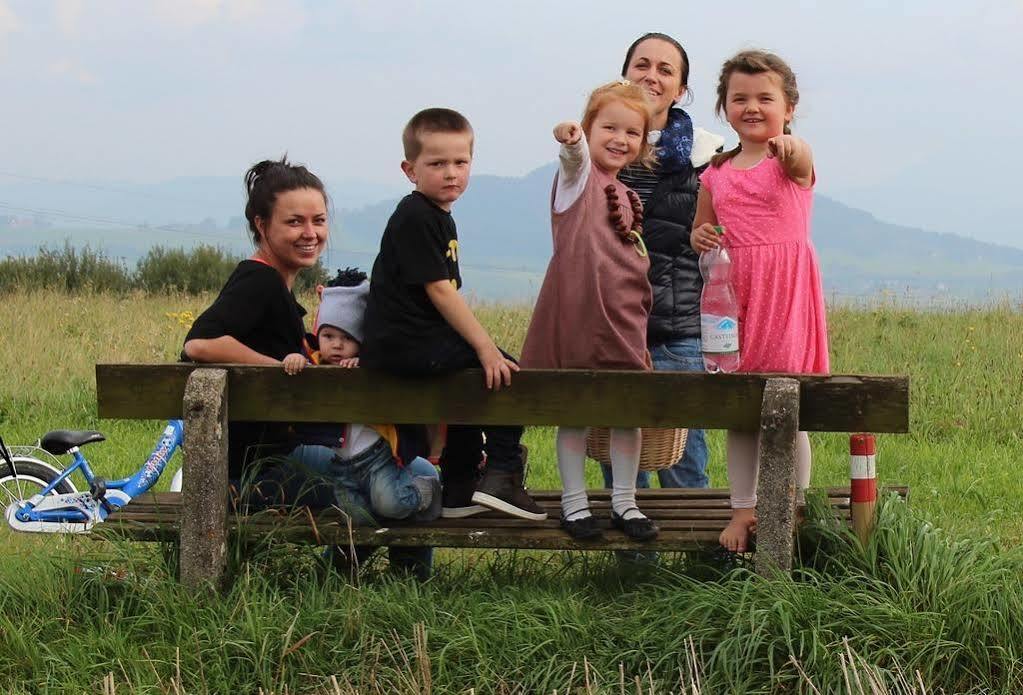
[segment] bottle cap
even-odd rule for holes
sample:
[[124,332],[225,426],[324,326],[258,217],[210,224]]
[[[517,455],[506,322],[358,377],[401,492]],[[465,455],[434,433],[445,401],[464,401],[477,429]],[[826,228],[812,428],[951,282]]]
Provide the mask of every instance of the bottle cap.
[[716,233],[720,236],[722,236],[725,232],[724,227],[720,225],[714,225],[713,228]]

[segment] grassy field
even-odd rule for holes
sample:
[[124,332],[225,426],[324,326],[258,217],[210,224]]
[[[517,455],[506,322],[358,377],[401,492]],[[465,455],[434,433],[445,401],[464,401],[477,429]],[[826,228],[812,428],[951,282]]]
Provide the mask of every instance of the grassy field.
[[[310,550],[272,545],[239,570],[242,577],[225,597],[189,596],[169,581],[158,548],[0,534],[8,557],[0,563],[0,691],[7,692],[468,692],[679,692],[698,673],[702,692],[1023,692],[1023,605],[1019,463],[1023,458],[1023,314],[1019,305],[916,311],[883,303],[829,310],[834,372],[910,375],[912,433],[879,437],[879,481],[910,484],[911,505],[886,504],[877,542],[864,557],[832,528],[812,528],[813,545],[795,582],[772,583],[752,578],[741,568],[721,576],[684,558],[666,558],[660,567],[627,567],[607,555],[443,552],[438,577],[423,586],[371,572],[358,589],[324,573]],[[107,477],[133,471],[149,452],[160,423],[104,421],[95,418],[94,363],[174,361],[190,317],[207,305],[211,297],[7,294],[0,313],[0,433],[11,444],[33,441],[50,428],[101,429],[110,441],[89,447],[89,457]],[[814,435],[814,485],[841,484],[848,479],[848,439],[843,435]],[[521,344],[529,309],[480,305],[481,317],[500,343],[515,353]],[[531,487],[558,487],[550,429],[529,430]],[[710,433],[712,485],[725,486],[722,433]]]

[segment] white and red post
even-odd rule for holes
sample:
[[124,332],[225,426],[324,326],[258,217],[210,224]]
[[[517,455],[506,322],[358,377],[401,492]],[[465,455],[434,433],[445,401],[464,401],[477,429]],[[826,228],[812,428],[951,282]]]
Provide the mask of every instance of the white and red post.
[[876,444],[874,434],[863,433],[850,435],[850,506],[852,527],[864,547],[873,531],[877,496],[876,471]]

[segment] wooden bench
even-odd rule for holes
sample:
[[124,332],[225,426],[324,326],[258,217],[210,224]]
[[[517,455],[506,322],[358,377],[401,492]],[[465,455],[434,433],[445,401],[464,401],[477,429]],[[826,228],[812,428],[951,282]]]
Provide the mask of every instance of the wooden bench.
[[[909,419],[908,378],[864,376],[711,375],[676,372],[613,372],[524,370],[514,376],[512,387],[491,392],[483,389],[481,372],[467,371],[434,378],[403,379],[364,370],[312,367],[293,377],[274,367],[165,364],[157,365],[96,365],[99,417],[139,419],[185,418],[184,492],[155,494],[135,501],[106,521],[119,532],[142,539],[181,538],[181,580],[192,586],[222,578],[228,532],[239,525],[318,543],[494,548],[686,550],[715,543],[729,516],[727,490],[641,490],[640,505],[663,529],[658,539],[640,546],[607,526],[603,542],[578,543],[558,528],[558,491],[532,491],[551,516],[544,522],[531,522],[494,514],[415,525],[389,523],[385,526],[353,528],[337,510],[296,515],[265,513],[243,519],[228,513],[226,435],[230,420],[500,424],[637,427],[691,427],[761,431],[756,568],[763,573],[789,572],[792,563],[795,495],[794,462],[797,431],[908,432]],[[828,489],[833,506],[842,514],[849,514],[849,487]],[[590,491],[598,513],[609,504],[607,491]]]

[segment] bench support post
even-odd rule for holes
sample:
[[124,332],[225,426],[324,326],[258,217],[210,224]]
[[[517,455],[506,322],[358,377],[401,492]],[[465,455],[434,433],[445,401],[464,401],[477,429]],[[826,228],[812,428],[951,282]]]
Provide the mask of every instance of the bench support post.
[[228,488],[227,471],[228,412],[227,405],[227,371],[202,368],[192,372],[187,380],[184,397],[184,449],[181,528],[180,533],[180,579],[186,586],[195,588],[207,583],[220,587],[225,567]]
[[795,495],[796,443],[799,427],[799,381],[787,378],[772,378],[767,380],[763,396],[759,451],[759,471],[757,513],[757,530],[755,564],[756,571],[763,576],[787,575],[792,567]]
[[862,547],[866,548],[873,533],[875,522],[875,513],[877,494],[875,461],[876,449],[874,434],[864,433],[851,435],[850,442],[850,515],[853,529]]

